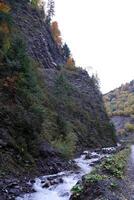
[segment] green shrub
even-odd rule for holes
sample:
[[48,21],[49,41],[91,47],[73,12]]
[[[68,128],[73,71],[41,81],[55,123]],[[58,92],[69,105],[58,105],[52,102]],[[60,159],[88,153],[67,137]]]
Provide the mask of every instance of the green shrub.
[[60,138],[53,142],[53,144],[60,152],[63,156],[63,157],[67,158],[71,158],[74,154],[75,150],[76,138],[74,134],[72,133],[68,133],[68,135],[66,137]]
[[134,124],[128,123],[125,124],[125,129],[130,132],[134,132]]
[[74,196],[76,197],[80,195],[80,194],[83,190],[83,186],[79,184],[75,185],[71,190],[72,191]]
[[31,0],[31,4],[36,8],[38,7],[38,4],[40,0]]
[[101,168],[109,174],[116,177],[117,178],[123,178],[124,172],[126,165],[129,152],[130,154],[130,150],[131,149],[127,148],[126,149],[121,151],[116,155],[112,156],[107,159],[102,163]]
[[112,189],[116,189],[118,186],[119,185],[115,182],[111,182],[110,185],[111,190]]
[[93,173],[86,175],[85,178],[86,182],[91,182],[92,183],[103,180],[107,178],[108,177],[104,175],[100,175],[94,172]]

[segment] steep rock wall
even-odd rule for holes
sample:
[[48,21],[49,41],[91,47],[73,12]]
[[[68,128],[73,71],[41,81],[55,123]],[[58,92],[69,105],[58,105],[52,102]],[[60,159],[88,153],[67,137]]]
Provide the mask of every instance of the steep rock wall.
[[46,23],[43,18],[42,13],[43,11],[39,9],[32,8],[31,5],[25,3],[25,2],[21,1],[21,3],[19,2],[14,5],[12,10],[12,14],[16,28],[17,30],[21,32],[22,36],[26,42],[27,46],[28,54],[46,68],[54,68],[61,65],[65,64],[66,60],[64,56],[62,48],[55,43],[52,36],[49,24]]
[[[71,155],[78,150],[90,148],[115,145],[116,141],[113,127],[110,123],[104,107],[102,97],[95,79],[89,76],[87,72],[79,68],[70,71],[64,68],[65,58],[63,53],[54,41],[48,25],[44,23],[40,15],[41,12],[31,7],[25,0],[14,2],[12,8],[13,24],[13,36],[10,49],[6,56],[1,63],[1,89],[0,93],[1,103],[0,118],[1,122],[0,133],[1,138],[0,143],[1,152],[0,157],[1,164],[0,168],[4,171],[6,166],[8,172],[15,173],[17,167],[22,166],[18,170],[18,174],[26,165],[26,171],[28,166],[46,166],[44,173],[54,172],[60,171],[62,167],[55,170],[56,160],[64,153]],[[27,51],[18,43],[16,43],[17,36],[25,40]],[[27,54],[33,58],[37,63],[28,59]],[[47,152],[45,146],[49,146],[51,151]],[[51,150],[51,146],[55,146],[57,150]],[[52,164],[50,157],[55,161]],[[44,151],[45,158],[42,156]],[[51,170],[48,166],[52,166]],[[50,142],[47,145],[46,141]],[[37,64],[39,61],[40,65]]]
[[[68,121],[71,127],[71,131],[77,135],[77,144],[82,147],[109,146],[115,144],[115,140],[113,127],[109,123],[109,119],[105,111],[103,103],[102,96],[94,80],[89,76],[87,72],[81,69],[77,69],[73,71],[66,70],[62,67],[66,61],[62,48],[57,45],[53,39],[50,27],[44,20],[41,15],[42,11],[31,7],[29,4],[17,2],[13,8],[12,13],[15,25],[17,29],[22,35],[26,42],[28,54],[42,65],[43,69],[41,74],[44,74],[44,82],[47,89],[47,93],[54,106],[53,111],[57,114],[56,120],[64,121],[65,127]],[[57,126],[59,131],[59,133],[61,128],[58,124]],[[45,134],[48,131],[46,127]],[[57,87],[57,81],[59,85]],[[54,98],[57,101],[53,101]],[[53,140],[53,136],[52,138],[49,140]],[[59,92],[61,94],[56,94]],[[53,130],[51,134],[53,135]]]

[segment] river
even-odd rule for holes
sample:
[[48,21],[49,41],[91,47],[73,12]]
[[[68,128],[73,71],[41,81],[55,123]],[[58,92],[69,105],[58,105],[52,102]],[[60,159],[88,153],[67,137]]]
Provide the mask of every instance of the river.
[[[30,194],[26,194],[21,197],[17,197],[16,200],[69,200],[69,199],[71,195],[71,191],[72,187],[76,185],[76,184],[81,178],[84,175],[91,172],[93,167],[91,167],[92,163],[96,162],[97,161],[106,156],[107,156],[105,153],[105,155],[93,152],[91,154],[93,158],[89,159],[85,159],[86,155],[89,152],[85,152],[78,158],[74,159],[79,168],[78,170],[74,171],[69,171],[61,172],[57,174],[40,177],[35,179],[35,182],[32,187],[35,192],[34,192]],[[55,182],[55,184],[49,185],[47,187],[44,187],[44,186],[48,181],[48,185],[50,180],[51,181]],[[57,182],[56,183],[57,180],[61,180]]]

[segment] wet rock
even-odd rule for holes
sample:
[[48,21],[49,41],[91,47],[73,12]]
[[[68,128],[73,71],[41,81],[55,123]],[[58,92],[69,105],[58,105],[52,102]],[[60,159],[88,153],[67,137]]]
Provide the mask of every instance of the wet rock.
[[86,155],[90,152],[89,151],[85,151],[81,154]]
[[116,152],[116,148],[114,147],[111,147],[107,148],[102,148],[102,153],[107,154],[117,153]]
[[15,188],[11,188],[9,191],[9,194],[14,194],[12,195],[18,196],[20,193],[20,189],[18,188],[19,189]]
[[33,184],[35,183],[35,180],[30,180],[30,183]]
[[88,154],[86,154],[85,159],[90,159],[99,158],[101,156],[97,155],[99,154],[93,153],[88,152]]
[[65,197],[70,195],[69,192],[65,192],[67,193],[62,194],[62,197]]
[[50,181],[46,181],[42,187],[43,188],[49,188],[51,185]]
[[46,180],[40,182],[44,185],[41,187],[46,188],[47,188],[53,185],[57,185],[63,183],[63,179],[61,177],[54,179],[51,178],[53,177],[49,178]]
[[59,178],[59,183],[63,183],[64,182],[62,178]]
[[91,166],[95,166],[96,164],[100,164],[101,162],[101,160],[97,160],[93,161],[90,165]]

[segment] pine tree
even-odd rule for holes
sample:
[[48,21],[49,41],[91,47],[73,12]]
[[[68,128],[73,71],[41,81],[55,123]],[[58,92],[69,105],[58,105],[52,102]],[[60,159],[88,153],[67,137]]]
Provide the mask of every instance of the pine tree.
[[47,22],[49,22],[49,24],[52,18],[55,14],[55,4],[54,0],[48,0],[48,7],[47,5],[48,9],[47,18]]
[[67,44],[65,43],[63,47],[63,50],[65,58],[68,59],[70,57],[71,53],[71,52]]

